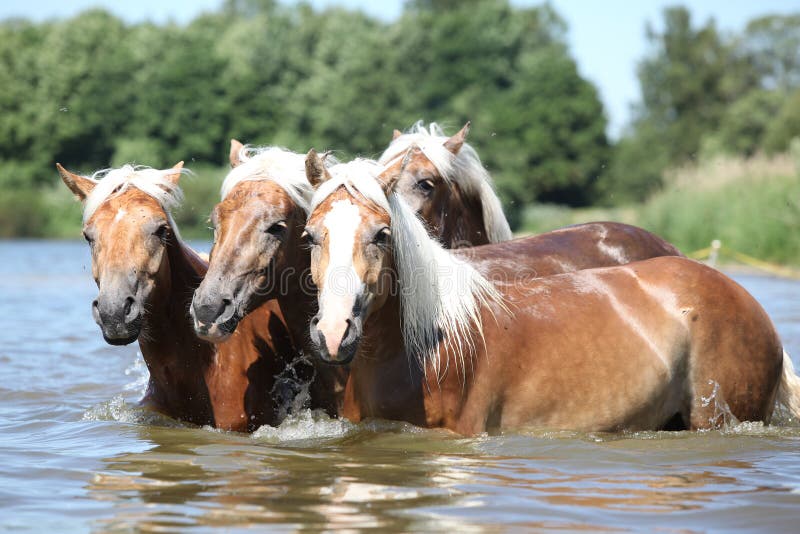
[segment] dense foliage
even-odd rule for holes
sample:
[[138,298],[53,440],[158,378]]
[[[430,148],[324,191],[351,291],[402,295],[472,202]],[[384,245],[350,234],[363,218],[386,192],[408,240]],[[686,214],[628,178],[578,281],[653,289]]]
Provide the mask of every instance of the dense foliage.
[[666,9],[660,30],[647,29],[652,48],[639,67],[643,98],[632,125],[615,147],[606,139],[606,118],[595,87],[582,77],[566,45],[566,24],[549,5],[528,8],[512,7],[507,0],[409,0],[399,20],[387,23],[341,7],[319,11],[304,3],[289,6],[270,0],[228,0],[217,12],[207,13],[184,25],[127,24],[103,10],[89,10],[74,18],[37,23],[8,19],[0,25],[0,235],[75,235],[78,207],[70,204],[53,168],[56,161],[82,173],[129,161],[163,168],[183,159],[199,173],[186,187],[191,203],[178,218],[186,226],[202,229],[207,208],[214,202],[231,136],[252,144],[274,144],[305,152],[310,147],[336,150],[343,159],[354,155],[377,156],[386,145],[394,128],[404,129],[417,120],[438,121],[454,131],[469,119],[474,123],[470,138],[494,176],[512,223],[531,202],[550,202],[575,206],[643,200],[661,185],[664,170],[708,150],[746,155],[785,151],[793,137],[800,135],[800,16],[755,19],[740,34],[722,36],[711,21],[697,28],[685,8]]
[[[389,141],[394,128],[404,129],[419,119],[442,122],[453,131],[469,118],[474,124],[472,138],[498,177],[507,199],[525,203],[540,197],[578,205],[593,200],[593,184],[609,155],[603,110],[595,88],[581,76],[564,43],[565,25],[550,7],[512,8],[506,1],[410,2],[399,20],[388,24],[340,7],[317,12],[308,5],[285,6],[270,1],[230,0],[219,12],[202,15],[186,26],[127,25],[107,12],[92,9],[72,19],[36,24],[15,19],[0,25],[0,187],[31,191],[56,182],[53,164],[57,161],[82,172],[130,161],[160,167],[185,159],[190,167],[223,163],[230,137],[257,144],[277,144],[303,152],[310,147],[338,150],[343,157],[379,154]],[[45,223],[26,214],[27,225],[6,226],[2,233],[41,234]]]
[[792,139],[800,134],[800,16],[767,16],[752,20],[741,33],[726,35],[719,33],[712,19],[698,27],[694,26],[688,9],[678,7],[665,10],[661,29],[647,27],[651,51],[637,69],[643,96],[632,125],[617,145],[611,169],[602,186],[607,201],[643,200],[663,185],[663,171],[667,168],[718,155],[738,155],[749,157],[760,151],[771,153],[787,151]]

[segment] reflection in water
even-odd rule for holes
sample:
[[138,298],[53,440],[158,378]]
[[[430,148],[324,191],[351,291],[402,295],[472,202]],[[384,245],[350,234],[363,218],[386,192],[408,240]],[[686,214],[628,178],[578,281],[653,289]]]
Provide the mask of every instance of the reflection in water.
[[[275,523],[323,528],[359,528],[378,527],[411,528],[418,520],[395,512],[407,507],[416,508],[452,504],[460,491],[451,488],[462,479],[458,476],[448,476],[448,465],[431,452],[411,451],[399,455],[397,450],[369,446],[370,441],[386,439],[372,430],[361,430],[355,435],[319,443],[297,442],[293,445],[276,447],[246,436],[196,429],[138,427],[139,439],[154,445],[144,452],[118,455],[105,459],[102,472],[94,476],[87,489],[94,499],[114,501],[115,517],[100,520],[97,526],[102,529],[120,529],[134,526],[158,528],[194,525],[212,526]],[[386,424],[386,430],[395,432],[397,425]]]
[[[749,481],[760,467],[753,461],[728,456],[732,434],[742,432],[679,433],[659,441],[659,433],[642,433],[626,436],[574,435],[567,438],[546,438],[517,435],[463,439],[444,432],[409,430],[405,425],[377,422],[354,426],[304,412],[269,433],[269,440],[203,429],[135,426],[139,441],[152,445],[146,451],[110,456],[88,486],[91,498],[114,502],[114,516],[97,521],[98,529],[159,528],[278,525],[316,529],[369,528],[412,530],[449,527],[463,531],[496,523],[495,513],[503,513],[503,524],[534,528],[609,529],[608,512],[620,514],[620,526],[640,519],[730,507],[730,501],[753,499],[756,495],[787,492],[789,488]],[[528,454],[509,456],[487,452],[497,448],[515,450],[524,439]],[[348,426],[339,436],[320,438],[334,423]],[[673,457],[694,449],[684,466],[670,464]],[[762,428],[746,439],[760,441],[769,430]],[[283,430],[293,439],[274,444]],[[308,439],[296,439],[303,424]],[[672,447],[653,447],[653,443],[672,443]]]
[[[146,380],[134,346],[112,348],[104,343],[91,317],[91,302],[96,293],[89,271],[89,255],[84,243],[0,242],[0,317],[0,463],[0,530],[72,531],[220,529],[226,532],[257,525],[286,530],[360,529],[473,531],[507,529],[599,530],[692,530],[733,529],[796,531],[800,499],[799,423],[778,419],[781,426],[738,424],[723,432],[588,434],[537,430],[465,439],[443,432],[425,431],[401,424],[371,422],[355,425],[301,411],[278,428],[262,428],[253,436],[188,427],[136,406]],[[800,363],[800,319],[797,282],[757,277],[738,278],[766,306],[795,362]]]

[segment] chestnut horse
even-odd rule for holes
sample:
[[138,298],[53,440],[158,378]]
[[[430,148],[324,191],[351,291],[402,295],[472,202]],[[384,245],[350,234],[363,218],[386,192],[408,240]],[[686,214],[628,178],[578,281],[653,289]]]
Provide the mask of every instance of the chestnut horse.
[[[215,228],[215,241],[211,253],[209,272],[195,293],[191,310],[198,336],[212,342],[224,341],[235,331],[239,322],[251,311],[269,299],[276,298],[287,321],[293,343],[301,352],[309,353],[307,329],[310,320],[317,312],[315,290],[309,276],[310,257],[301,237],[313,189],[306,178],[303,156],[275,147],[250,148],[232,139],[230,157],[232,169],[222,185],[222,200],[212,211],[211,220]],[[587,242],[595,238],[587,233],[566,229],[540,237],[503,243],[509,263],[505,266],[496,265],[489,275],[499,279],[522,275],[530,277],[578,269],[595,263],[602,265],[631,261],[620,249],[622,242],[629,244],[644,240],[641,250],[648,250],[651,255],[677,253],[668,244],[643,231],[617,233],[606,241]],[[311,407],[324,409],[331,415],[340,414],[346,377],[345,369],[334,369],[311,360],[317,368],[311,387]],[[604,251],[600,254],[581,256],[568,260],[563,253],[570,249]],[[313,175],[322,174],[329,165],[312,158]],[[501,211],[498,216],[505,221]]]
[[397,191],[392,177],[377,180],[382,168],[372,162],[358,160],[322,173],[323,180],[312,200],[306,232],[311,249],[312,275],[318,289],[319,313],[311,320],[310,335],[319,358],[334,364],[351,364],[343,414],[354,421],[369,417],[404,420],[420,426],[444,427],[465,435],[528,426],[589,431],[718,427],[728,418],[769,422],[778,390],[790,388],[782,397],[800,398],[796,377],[781,378],[786,356],[771,321],[755,300],[740,286],[714,269],[681,257],[661,257],[624,266],[593,269],[513,283],[491,283],[480,273],[502,259],[502,250],[484,246],[478,261],[441,248]]
[[182,200],[178,183],[182,170],[182,162],[172,169],[164,170],[127,166],[97,173],[92,177],[80,176],[57,166],[64,183],[84,204],[83,233],[91,248],[93,276],[99,288],[99,295],[92,305],[92,311],[106,341],[113,345],[125,345],[137,340],[150,374],[150,380],[142,404],[174,418],[200,425],[209,425],[228,430],[251,431],[264,424],[276,424],[276,407],[271,395],[275,377],[295,355],[282,315],[273,302],[256,310],[240,326],[237,337],[217,346],[196,338],[187,312],[191,297],[206,272],[207,263],[181,241],[169,210]]
[[[426,223],[431,233],[447,248],[458,248],[509,241],[512,236],[490,177],[476,152],[466,141],[469,123],[453,136],[447,138],[436,123],[431,123],[427,129],[420,121],[404,134],[395,129],[393,141],[380,157],[379,162],[387,167],[386,174],[398,173],[406,155],[412,150],[394,188]],[[525,265],[532,271],[541,276],[595,267],[617,265],[660,256],[682,255],[675,247],[650,232],[627,224],[611,222],[598,222],[576,225],[543,234],[510,241],[503,252],[505,256]]]
[[[250,313],[270,299],[275,299],[287,323],[292,344],[302,352],[308,340],[307,330],[310,319],[316,312],[316,298],[309,274],[309,250],[301,245],[300,236],[304,228],[308,204],[313,191],[305,175],[305,156],[275,147],[250,148],[232,139],[230,158],[232,168],[222,185],[222,201],[214,207],[211,217],[215,232],[208,273],[194,294],[191,310],[197,335],[209,341],[220,342],[239,332]],[[332,416],[339,414],[346,377],[344,370],[330,367],[310,358],[309,364],[319,368],[302,367],[303,375],[297,379],[310,381],[310,408],[322,408]]]

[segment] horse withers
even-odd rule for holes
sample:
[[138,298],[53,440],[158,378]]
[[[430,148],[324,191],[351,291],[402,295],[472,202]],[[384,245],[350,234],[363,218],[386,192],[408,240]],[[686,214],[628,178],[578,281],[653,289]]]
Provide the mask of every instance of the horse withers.
[[149,384],[142,404],[169,416],[198,425],[209,425],[228,430],[251,431],[263,424],[275,424],[277,407],[270,393],[274,377],[295,354],[282,316],[275,303],[269,303],[255,311],[241,326],[237,336],[218,346],[199,339],[194,333],[188,313],[192,293],[206,273],[207,264],[181,240],[169,210],[182,199],[178,183],[183,170],[181,163],[171,169],[159,170],[129,165],[96,173],[91,177],[74,174],[57,165],[64,184],[84,203],[83,232],[92,252],[92,273],[100,291],[92,304],[92,313],[106,341],[113,345],[129,344],[137,340],[150,374]]
[[[395,188],[396,177],[379,176],[383,168],[365,160],[332,168],[313,198],[306,230],[311,248],[312,275],[318,288],[319,311],[308,330],[319,358],[333,364],[349,364],[350,373],[345,394],[344,416],[354,420],[372,417],[403,420],[422,426],[447,428],[465,434],[524,427],[602,431],[629,429],[694,429],[718,427],[728,420],[769,422],[777,394],[798,399],[800,392],[786,371],[786,358],[772,323],[762,308],[742,287],[714,269],[681,257],[662,257],[615,267],[591,269],[548,277],[492,282],[477,271],[473,258],[448,251],[428,235],[423,224]],[[502,250],[486,246],[481,253],[480,263],[504,262]]]

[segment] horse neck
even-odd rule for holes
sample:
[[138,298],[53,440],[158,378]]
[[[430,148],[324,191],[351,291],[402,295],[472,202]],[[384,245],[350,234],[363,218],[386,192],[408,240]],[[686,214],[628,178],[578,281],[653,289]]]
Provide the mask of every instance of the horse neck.
[[456,352],[441,343],[438,349],[440,360],[439,368],[429,361],[420,366],[418,356],[407,348],[403,340],[401,306],[399,292],[395,291],[367,322],[359,351],[351,366],[351,374],[347,386],[345,416],[356,420],[368,416],[403,420],[420,426],[437,427],[454,427],[460,416],[464,398],[469,392],[475,379],[474,362],[463,367]]
[[[313,355],[313,351],[309,343],[308,325],[318,309],[317,297],[313,289],[310,272],[310,250],[297,244],[289,249],[293,251],[283,270],[284,275],[279,282],[277,300],[290,334],[294,347],[304,355]],[[310,390],[312,408],[322,408],[332,416],[341,415],[344,391],[348,375],[346,369],[326,364],[314,357],[310,356],[311,364],[314,368],[314,378]]]
[[367,319],[358,353],[351,364],[343,411],[346,417],[357,420],[367,417],[377,417],[407,421],[413,424],[425,426],[427,422],[425,407],[424,376],[414,358],[406,349],[401,328],[401,305],[398,293],[393,291],[383,306]]
[[281,273],[277,289],[277,300],[292,336],[292,340],[296,347],[304,350],[308,348],[308,335],[306,330],[311,318],[317,312],[317,304],[316,297],[311,289],[313,285],[310,279],[310,251],[298,244],[289,249],[293,251],[287,258],[286,264],[280,269]]
[[452,184],[451,189],[451,194],[447,195],[439,211],[442,222],[439,238],[446,248],[461,248],[482,245],[490,243],[483,215],[482,202],[480,198],[464,193],[457,184]]
[[153,297],[154,304],[149,307],[143,334],[140,338],[140,348],[147,364],[151,371],[151,377],[158,375],[152,371],[166,364],[193,362],[185,367],[185,372],[197,372],[200,377],[205,365],[214,352],[213,345],[199,340],[196,336],[189,318],[188,311],[193,293],[205,274],[207,266],[200,258],[177,238],[173,236],[167,245],[166,262],[168,260],[169,284],[156,284]]

